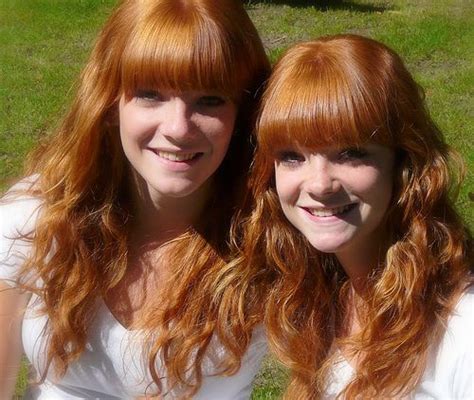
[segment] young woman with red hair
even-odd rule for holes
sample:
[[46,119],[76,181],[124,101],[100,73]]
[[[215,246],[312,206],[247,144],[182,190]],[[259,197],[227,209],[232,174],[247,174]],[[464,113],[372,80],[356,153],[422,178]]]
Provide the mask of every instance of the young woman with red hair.
[[229,233],[245,186],[251,151],[249,139],[258,89],[269,73],[269,65],[260,39],[240,0],[123,0],[105,24],[80,79],[77,95],[60,128],[35,152],[27,176],[7,193],[0,203],[0,398],[11,398],[20,361],[22,344],[34,370],[35,383],[26,397],[40,399],[88,398],[115,399],[159,394],[160,398],[248,399],[252,380],[265,350],[265,339],[257,317],[259,311],[246,278],[227,267],[234,257]]
[[257,129],[257,152],[251,180],[255,204],[253,214],[246,222],[245,265],[260,281],[268,284],[265,322],[272,350],[291,371],[288,399],[345,398],[349,399],[414,398],[458,399],[473,398],[474,358],[472,339],[474,332],[474,292],[472,288],[472,237],[453,206],[451,196],[458,186],[457,160],[426,110],[422,92],[396,53],[379,42],[356,35],[337,35],[299,44],[288,50],[276,65],[262,98],[262,106]]

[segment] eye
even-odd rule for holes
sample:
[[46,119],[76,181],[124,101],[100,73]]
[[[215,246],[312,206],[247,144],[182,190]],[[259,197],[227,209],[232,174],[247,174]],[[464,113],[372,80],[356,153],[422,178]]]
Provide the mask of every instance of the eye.
[[353,147],[355,148],[350,148],[344,149],[338,153],[338,159],[341,161],[357,161],[365,159],[368,155],[368,152],[363,148],[357,147]]
[[201,106],[212,107],[218,107],[222,105],[226,104],[227,100],[226,98],[222,96],[210,95],[208,95],[204,96],[198,97],[197,104]]
[[160,101],[162,101],[162,96],[159,92],[155,90],[150,90],[140,89],[138,90],[137,90],[134,97],[137,99],[149,102]]
[[276,159],[279,163],[284,164],[290,166],[295,166],[299,164],[300,163],[305,161],[305,156],[297,151],[291,150],[285,150],[280,152],[276,154]]

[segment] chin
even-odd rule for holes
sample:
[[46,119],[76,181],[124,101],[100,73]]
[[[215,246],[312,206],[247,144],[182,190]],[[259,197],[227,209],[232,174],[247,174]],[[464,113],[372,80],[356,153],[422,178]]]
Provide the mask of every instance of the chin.
[[203,184],[191,182],[172,182],[168,184],[162,181],[160,182],[149,182],[148,185],[151,190],[159,195],[171,198],[180,198],[188,196],[192,194],[198,190]]
[[333,254],[342,251],[346,248],[350,241],[344,240],[322,240],[318,239],[316,240],[312,240],[308,239],[311,245],[317,250],[323,253]]
[[173,198],[178,199],[190,196],[191,195],[195,192],[196,192],[196,188],[182,188],[184,189],[166,190],[157,190],[157,194],[158,193],[162,196],[169,198]]

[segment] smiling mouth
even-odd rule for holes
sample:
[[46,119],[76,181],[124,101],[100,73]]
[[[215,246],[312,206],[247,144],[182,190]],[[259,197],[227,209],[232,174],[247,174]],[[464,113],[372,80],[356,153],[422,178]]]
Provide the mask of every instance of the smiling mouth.
[[340,216],[347,213],[351,210],[356,206],[356,202],[351,204],[345,205],[340,207],[330,208],[306,208],[304,209],[312,215],[317,217],[321,217],[326,218],[324,217]]
[[199,152],[195,153],[179,153],[163,151],[155,151],[155,152],[159,157],[164,159],[167,160],[175,162],[183,162],[193,160],[197,158],[203,154],[203,153]]

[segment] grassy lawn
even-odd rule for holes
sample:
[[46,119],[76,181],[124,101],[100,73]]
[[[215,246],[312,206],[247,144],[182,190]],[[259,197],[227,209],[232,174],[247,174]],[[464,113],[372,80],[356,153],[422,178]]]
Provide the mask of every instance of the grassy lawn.
[[[473,230],[474,226],[473,202],[474,198],[474,127],[473,103],[474,75],[472,58],[474,37],[474,14],[471,0],[438,0],[346,1],[328,8],[318,7],[315,1],[291,0],[253,0],[246,2],[247,8],[262,36],[270,57],[274,60],[290,45],[298,41],[329,34],[347,32],[363,34],[381,40],[401,53],[412,71],[426,90],[426,97],[435,120],[445,133],[448,141],[462,153],[470,172],[461,190],[457,205]],[[89,53],[93,38],[116,1],[108,0],[1,0],[0,5],[0,191],[20,176],[25,156],[39,138],[54,127],[72,95],[74,82]],[[268,360],[266,367],[258,379],[253,399],[278,399],[285,373],[272,360]]]

